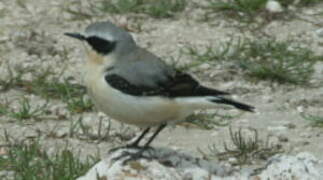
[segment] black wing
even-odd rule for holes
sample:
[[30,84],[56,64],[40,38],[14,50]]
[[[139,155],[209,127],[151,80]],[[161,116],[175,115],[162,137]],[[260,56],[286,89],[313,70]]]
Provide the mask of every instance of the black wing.
[[158,86],[150,87],[152,86],[135,85],[129,82],[124,78],[116,74],[105,75],[105,79],[108,84],[114,88],[124,93],[135,96],[155,96],[174,97],[178,97],[201,96],[210,96],[225,95],[229,94],[229,93],[209,88],[202,86],[192,77],[188,74],[179,72],[177,72],[172,76],[165,81],[158,82]]

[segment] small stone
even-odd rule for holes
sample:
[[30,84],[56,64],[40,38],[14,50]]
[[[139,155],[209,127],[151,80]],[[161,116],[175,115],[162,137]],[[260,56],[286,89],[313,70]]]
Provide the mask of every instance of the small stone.
[[268,2],[267,0],[266,7],[265,6],[266,10],[272,13],[278,13],[283,12],[283,9],[280,3],[274,0],[269,0]]
[[71,130],[67,127],[63,127],[59,128],[56,132],[56,137],[58,138],[62,138],[68,135],[70,131]]
[[211,133],[211,136],[218,136],[219,132],[217,131],[215,131]]
[[278,138],[279,141],[282,142],[288,142],[289,141],[288,137],[287,137],[284,135],[279,135]]
[[265,95],[262,97],[264,101],[268,103],[272,103],[273,101],[273,100],[272,96]]
[[238,163],[237,158],[232,157],[228,159],[228,162],[231,164],[237,164]]
[[206,70],[210,69],[211,65],[206,63],[203,64],[199,66],[201,70]]
[[288,123],[283,126],[287,127],[289,129],[295,129],[296,127],[296,125],[292,123]]
[[317,29],[315,32],[318,36],[323,37],[323,28],[319,28],[321,29]]
[[301,133],[300,136],[300,137],[305,138],[311,138],[312,137],[312,133],[304,132],[305,133]]
[[303,113],[304,111],[304,107],[302,106],[298,106],[297,109],[298,112]]
[[314,10],[312,9],[311,9],[306,9],[304,12],[304,14],[309,15],[314,15],[318,13]]

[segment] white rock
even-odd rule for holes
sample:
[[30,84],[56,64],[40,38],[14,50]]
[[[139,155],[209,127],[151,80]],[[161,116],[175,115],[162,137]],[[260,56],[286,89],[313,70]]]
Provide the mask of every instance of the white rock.
[[114,179],[131,179],[135,180],[144,179],[142,180],[151,179],[176,180],[187,179],[197,180],[211,178],[218,178],[230,174],[227,170],[216,163],[212,163],[202,159],[193,157],[174,150],[166,149],[155,149],[144,152],[144,156],[148,158],[148,159],[143,158],[135,161],[130,161],[123,165],[123,163],[128,157],[122,158],[116,161],[111,160],[114,158],[120,156],[120,154],[125,152],[132,153],[138,152],[138,150],[130,149],[126,150],[122,149],[111,153],[108,158],[101,161],[89,170],[86,175],[77,179],[78,180],[96,180],[97,178]]
[[303,179],[320,180],[323,175],[323,162],[318,160],[311,154],[304,152],[295,156],[287,155],[276,155],[269,159],[267,163],[263,166],[258,168],[238,168],[234,169],[231,167],[226,165],[226,162],[211,162],[182,153],[174,150],[157,148],[146,152],[143,155],[149,159],[143,159],[128,161],[124,166],[123,162],[130,156],[123,157],[118,160],[114,161],[112,159],[120,156],[121,153],[135,153],[139,151],[134,149],[122,150],[118,150],[109,154],[107,158],[99,162],[87,172],[87,174],[77,179],[78,180],[116,179],[135,180],[157,179],[168,180],[180,180],[185,179],[198,180],[202,179],[223,180],[244,180],[255,179],[259,180],[276,179],[292,180],[297,179]]
[[268,162],[266,166],[267,168],[257,175],[252,178],[257,179],[264,180],[267,179],[279,179],[290,180],[299,179],[318,180],[322,179],[323,175],[323,163],[318,161],[314,156],[308,153],[300,153],[296,156],[284,155],[277,155],[271,158]]
[[268,2],[267,0],[266,7],[265,5],[266,10],[272,13],[278,13],[283,12],[283,8],[279,2],[274,0],[269,0]]

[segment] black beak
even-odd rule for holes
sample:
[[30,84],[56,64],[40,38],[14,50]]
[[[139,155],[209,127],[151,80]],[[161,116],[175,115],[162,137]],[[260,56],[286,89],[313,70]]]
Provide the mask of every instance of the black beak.
[[75,38],[82,41],[87,39],[86,38],[86,37],[82,35],[79,33],[64,33],[64,35],[74,38]]

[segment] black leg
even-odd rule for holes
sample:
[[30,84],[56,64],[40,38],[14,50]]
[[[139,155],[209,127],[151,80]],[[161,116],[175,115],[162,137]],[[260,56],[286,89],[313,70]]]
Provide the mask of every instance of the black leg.
[[144,146],[144,148],[150,147],[149,146],[150,144],[161,131],[166,127],[166,123],[162,124],[157,128],[157,129],[150,139],[148,140]]
[[140,148],[138,145],[142,138],[149,132],[150,128],[151,127],[149,127],[145,129],[142,133],[133,143],[123,146],[114,148],[109,150],[110,154],[111,153],[115,151],[120,149],[133,148]]
[[[138,151],[136,152],[131,152],[125,151],[119,156],[112,159],[114,161],[116,161],[124,157],[129,156],[129,158],[124,160],[123,163],[124,164],[125,164],[130,161],[136,160],[142,158],[149,159],[153,158],[149,156],[145,157],[143,153],[149,149],[150,149],[149,145],[161,131],[165,128],[167,124],[166,123],[160,125],[155,132],[151,137],[145,144],[143,147],[143,148],[138,149]],[[138,144],[141,139],[149,132],[150,128],[146,128],[141,135],[137,138],[135,142],[130,145],[131,146],[139,147],[138,146]]]
[[132,143],[127,146],[129,147],[138,147],[138,145],[142,138],[150,131],[150,127],[149,127],[147,128],[146,128],[138,138]]

